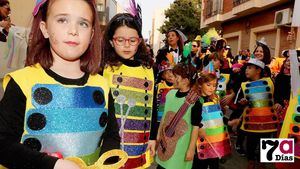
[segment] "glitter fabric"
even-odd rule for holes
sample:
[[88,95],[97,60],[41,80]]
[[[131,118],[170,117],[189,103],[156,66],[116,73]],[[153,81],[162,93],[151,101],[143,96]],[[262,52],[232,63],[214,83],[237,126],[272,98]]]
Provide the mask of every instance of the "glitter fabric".
[[[77,108],[75,107],[82,108],[82,107],[89,108],[104,107],[105,103],[104,94],[103,89],[95,87],[88,87],[90,86],[83,87],[71,88],[67,88],[61,85],[57,85],[37,84],[32,89],[32,94],[33,98],[32,102],[35,107],[40,108],[45,108],[49,107],[54,108]],[[101,97],[102,97],[103,102],[100,104],[97,103],[100,97],[101,100]],[[51,94],[51,100],[49,101],[45,100],[45,98],[50,98],[49,94],[50,96]],[[93,93],[102,93],[100,94],[103,96],[98,96],[97,95]],[[39,104],[41,103],[47,103],[45,104]],[[86,101],[81,101],[84,99]]]
[[205,121],[212,120],[216,119],[223,118],[223,113],[220,111],[214,111],[216,112],[207,113],[207,115],[202,117],[202,120]]
[[220,112],[221,110],[221,108],[219,104],[212,104],[214,105],[209,105],[202,108],[203,113],[209,113]]
[[261,100],[269,98],[270,99],[272,99],[272,94],[270,93],[255,93],[257,94],[250,95],[246,95],[246,99],[249,101]]
[[[145,131],[149,131],[150,129],[150,120],[137,120],[127,119],[125,123],[124,129],[127,130],[139,130],[144,129]],[[120,124],[120,120],[122,119],[118,118],[117,117],[118,124]]]
[[103,73],[104,77],[108,79],[109,84],[115,103],[114,103],[116,115],[120,129],[119,133],[121,138],[121,148],[129,154],[129,158],[123,168],[129,169],[134,168],[146,168],[150,165],[151,161],[146,161],[145,154],[149,139],[149,133],[151,126],[150,120],[152,115],[153,91],[154,85],[154,81],[153,70],[145,68],[141,66],[137,67],[131,67],[124,64],[117,68],[112,71],[109,67],[105,69]]
[[242,83],[242,89],[245,95],[245,97],[249,102],[249,106],[245,108],[243,116],[243,120],[241,129],[250,132],[272,132],[277,130],[276,127],[277,127],[278,119],[277,114],[272,112],[271,107],[272,109],[273,103],[273,84],[270,78],[263,78],[262,80],[247,82]]
[[250,83],[247,83],[246,86],[247,88],[254,87],[263,86],[268,85],[268,81],[264,80],[256,80],[258,81],[254,81]]
[[271,89],[267,86],[268,87],[262,86],[260,87],[247,88],[244,93],[247,94],[253,94],[265,92],[269,92],[270,90]]
[[124,137],[125,143],[143,143],[147,140],[149,139],[150,132],[136,133],[129,133],[125,132]]
[[142,156],[128,158],[128,159],[124,167],[120,168],[123,169],[130,169],[137,168],[146,163],[146,158],[145,154],[140,155]]
[[277,116],[273,115],[263,116],[247,116],[247,115],[243,118],[245,118],[245,121],[250,123],[253,122],[259,122],[270,121],[277,120]]
[[[41,147],[40,151],[49,153],[56,152],[61,153],[64,157],[73,156],[84,156],[93,154],[96,150],[99,144],[100,138],[105,128],[106,124],[105,117],[107,117],[107,109],[104,108],[105,104],[104,93],[102,89],[98,87],[88,87],[90,86],[73,88],[67,88],[61,85],[53,84],[37,84],[32,87],[32,102],[35,107],[26,112],[25,117],[25,128],[27,132],[22,138],[22,142],[34,146],[41,143]],[[101,121],[102,127],[100,124]]]
[[29,110],[27,114],[26,112],[25,120],[28,122],[32,114],[38,112],[44,115],[44,116],[46,120],[46,126],[40,130],[33,130],[27,125],[26,124],[26,129],[29,133],[36,134],[59,133],[81,132],[86,131],[96,131],[103,132],[104,128],[100,126],[99,121],[100,118],[103,112],[107,114],[107,109],[101,108],[86,109],[74,108],[73,109],[69,108],[69,109],[35,109]]
[[145,90],[152,90],[152,85],[153,87],[152,81],[139,78],[134,77],[130,77],[122,75],[114,75],[113,78],[113,84],[117,85],[130,87]]
[[223,120],[222,118],[218,118],[218,119],[203,121],[202,123],[204,127],[215,126],[220,126],[224,125]]
[[61,154],[65,157],[70,156],[79,156],[89,164],[95,162],[99,156],[99,141],[105,127],[107,114],[106,103],[108,96],[109,88],[105,79],[99,75],[89,75],[87,82],[84,86],[66,85],[61,84],[47,74],[40,64],[36,64],[8,74],[4,79],[4,85],[12,78],[16,81],[26,98],[26,107],[24,117],[24,131],[21,139],[21,143],[35,150],[51,154],[56,153]]
[[166,96],[168,92],[172,89],[173,89],[173,86],[168,86],[165,81],[160,82],[157,86],[157,109],[158,107],[157,116],[157,122],[160,122],[164,112],[164,109],[166,100]]
[[278,123],[277,122],[271,123],[249,123],[245,122],[244,124],[244,128],[248,130],[257,130],[259,131],[277,129],[278,125]]
[[[150,107],[146,107],[146,108],[143,106],[136,106],[131,108],[129,116],[142,117],[150,118],[151,116],[151,112],[152,108]],[[115,113],[118,115],[120,115],[121,109],[120,111],[120,106],[117,104],[116,103],[115,109]],[[128,105],[126,104],[124,104],[123,107],[124,111],[128,109]]]
[[146,152],[146,151],[148,144],[144,144],[140,145],[133,145],[135,146],[129,145],[125,145],[124,147],[124,151],[126,151],[129,156],[137,156],[145,152]]
[[224,125],[223,118],[223,113],[222,113],[220,105],[213,102],[207,102],[203,104],[202,113],[202,120],[203,126],[204,127],[201,128],[205,130],[206,136],[202,138],[198,137],[197,142],[197,147],[198,157],[199,159],[216,158],[220,158],[231,153],[230,142],[229,136],[227,131],[227,127]]
[[221,74],[219,80],[218,78],[218,83],[216,91],[216,94],[220,96],[220,98],[223,98],[226,94],[226,86],[229,81],[230,75],[228,74]]
[[[152,94],[137,92],[129,90],[119,89],[115,88],[111,88],[112,94],[113,92],[113,97],[115,98],[120,95],[124,95],[126,98],[126,99],[130,98],[134,98],[136,101],[137,102],[145,104],[147,104],[151,103],[153,98]],[[118,91],[118,92],[117,96],[115,93],[117,93],[114,91]]]
[[216,142],[212,143],[213,142],[208,143],[208,142],[201,144],[200,143],[197,147],[199,160],[200,159],[204,159],[220,157],[227,155],[231,152],[231,149],[229,139],[227,139],[225,140],[220,142]]
[[96,132],[86,132],[64,133],[44,134],[38,135],[28,134],[22,138],[22,142],[24,142],[29,138],[34,138],[38,140],[41,144],[42,146],[40,151],[49,153],[53,152],[57,152],[62,153],[63,157],[76,156],[80,156],[92,154],[97,149],[102,132],[94,131]]

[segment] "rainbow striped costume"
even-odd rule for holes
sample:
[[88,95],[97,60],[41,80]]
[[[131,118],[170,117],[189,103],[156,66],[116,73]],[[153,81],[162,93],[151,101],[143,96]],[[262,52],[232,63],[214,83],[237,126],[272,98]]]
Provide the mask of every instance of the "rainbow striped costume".
[[244,109],[243,115],[243,119],[241,129],[248,132],[265,133],[272,132],[276,132],[278,126],[279,120],[278,122],[277,114],[273,113],[272,107],[273,105],[273,98],[274,88],[272,80],[269,78],[263,78],[256,81],[242,83],[242,89],[245,97],[249,102],[249,106]]
[[201,127],[205,130],[206,134],[206,137],[198,137],[197,142],[197,147],[198,157],[199,159],[220,158],[227,155],[231,153],[230,139],[228,133],[227,128],[224,124],[223,119],[223,113],[222,113],[220,105],[218,103],[210,102],[205,102],[204,104],[203,102],[202,113],[202,121],[203,127]]
[[114,71],[108,66],[104,71],[104,76],[108,81],[115,103],[114,102],[116,116],[120,129],[119,133],[121,138],[121,148],[127,153],[129,158],[124,167],[125,168],[145,168],[150,166],[150,161],[148,155],[150,155],[146,151],[148,144],[150,134],[152,110],[153,99],[154,81],[153,69],[148,69],[141,66],[135,67],[131,67],[124,64],[119,67],[114,69]]
[[298,90],[298,95],[297,95],[293,97],[291,95],[289,105],[284,121],[280,135],[280,138],[294,138],[294,153],[296,158],[300,159],[300,90]]
[[168,86],[165,81],[160,82],[157,86],[157,105],[158,109],[157,114],[158,112],[157,117],[157,121],[160,122],[163,115],[165,106],[166,98],[167,93],[172,89],[173,89],[173,86]]

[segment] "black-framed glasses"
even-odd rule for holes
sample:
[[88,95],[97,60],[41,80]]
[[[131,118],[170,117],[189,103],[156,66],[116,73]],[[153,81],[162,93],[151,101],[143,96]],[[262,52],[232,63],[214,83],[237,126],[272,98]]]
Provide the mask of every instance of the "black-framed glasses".
[[199,47],[196,45],[192,45],[192,47]]
[[129,45],[134,46],[138,45],[141,41],[141,38],[135,37],[126,38],[122,37],[113,37],[113,41],[117,44],[116,45],[120,46],[124,46],[126,43],[127,40],[129,44]]

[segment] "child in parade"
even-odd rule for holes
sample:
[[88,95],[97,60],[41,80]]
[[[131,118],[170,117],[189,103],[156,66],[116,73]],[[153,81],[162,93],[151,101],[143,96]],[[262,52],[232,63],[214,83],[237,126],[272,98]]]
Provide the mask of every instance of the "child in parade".
[[[29,48],[29,54],[26,60],[26,67],[6,75],[3,82],[5,91],[4,96],[0,103],[0,164],[8,168],[29,169],[79,169],[80,166],[64,158],[72,156],[82,158],[89,166],[98,160],[100,147],[102,152],[119,147],[118,127],[114,114],[108,111],[109,88],[106,80],[101,76],[97,74],[99,70],[99,64],[101,60],[99,41],[100,32],[97,14],[94,1],[86,0],[38,0],[33,13],[34,17],[31,31],[33,36]],[[100,143],[101,135],[104,142],[110,143],[109,147]],[[107,134],[102,136],[104,130]]]
[[279,136],[284,118],[288,107],[289,99],[290,101],[291,85],[290,65],[290,60],[288,56],[284,61],[280,71],[276,77],[275,80],[274,85],[275,83],[274,96],[274,105],[273,107],[274,111],[278,113],[278,117],[280,124],[278,127],[278,133],[277,135]]
[[157,122],[158,122],[157,126],[159,126],[159,123],[162,117],[166,100],[166,96],[169,91],[174,88],[173,85],[175,79],[174,75],[172,71],[172,66],[167,62],[165,62],[161,64],[161,67],[159,67],[159,75],[157,76],[161,76],[161,80],[157,85],[156,83],[157,91],[157,114]]
[[[279,138],[292,138],[294,141],[294,162],[292,163],[276,163],[276,169],[283,169],[287,168],[291,169],[295,169],[299,168],[300,162],[300,139],[299,128],[300,120],[299,116],[300,112],[299,106],[300,104],[299,99],[300,101],[300,94],[299,85],[300,73],[299,75],[300,69],[299,65],[300,61],[300,53],[298,50],[294,52],[290,50],[288,53],[289,64],[284,63],[283,68],[284,74],[288,74],[286,75],[290,77],[290,79],[288,79],[286,83],[288,84],[288,80],[290,80],[290,95],[288,105],[283,122]],[[285,100],[287,96],[284,94],[280,100]],[[282,108],[281,112],[285,112],[285,108]],[[278,78],[283,78],[279,76],[281,74],[277,74]],[[287,89],[280,89],[283,90],[289,90]]]
[[198,100],[199,96],[195,91],[193,87],[197,76],[195,67],[191,65],[187,65],[180,63],[173,68],[173,72],[175,76],[174,89],[170,90],[166,97],[166,100],[164,112],[160,125],[158,132],[157,139],[157,152],[156,161],[158,165],[157,169],[172,169],[176,168],[185,169],[190,169],[192,166],[193,159],[195,152],[196,140],[198,135],[198,131],[200,120],[200,114],[197,108],[196,104],[200,104]]
[[[240,99],[239,102],[240,105],[245,107],[242,117],[242,122],[241,129],[246,132],[247,136],[247,141],[246,150],[247,148],[248,169],[252,169],[255,168],[255,160],[260,160],[259,156],[255,152],[261,138],[271,138],[273,134],[277,131],[278,125],[278,118],[276,113],[272,110],[273,102],[274,85],[270,78],[264,78],[264,72],[265,66],[264,62],[254,58],[249,60],[246,66],[246,74],[245,74],[249,81],[241,83],[241,87],[242,91],[239,96]],[[259,167],[263,167],[263,163],[258,163]]]
[[128,13],[121,13],[114,16],[108,24],[104,33],[103,47],[105,68],[103,75],[108,81],[114,100],[115,111],[119,127],[119,134],[121,138],[121,148],[128,154],[129,158],[123,168],[146,168],[150,166],[150,155],[154,157],[155,151],[155,147],[156,129],[155,125],[156,121],[156,113],[151,113],[156,110],[153,107],[154,101],[154,75],[152,67],[152,58],[147,53],[141,30],[142,26],[136,17]]
[[221,107],[218,100],[219,100],[218,96],[216,93],[217,81],[217,77],[215,73],[211,73],[203,71],[197,81],[197,85],[200,91],[200,104],[198,105],[201,115],[200,119],[199,134],[197,142],[197,153],[194,158],[193,165],[192,169],[208,169],[206,168],[215,169],[219,169],[219,159],[231,153],[230,142],[229,135],[227,131],[227,127],[223,123],[227,123],[222,112]]

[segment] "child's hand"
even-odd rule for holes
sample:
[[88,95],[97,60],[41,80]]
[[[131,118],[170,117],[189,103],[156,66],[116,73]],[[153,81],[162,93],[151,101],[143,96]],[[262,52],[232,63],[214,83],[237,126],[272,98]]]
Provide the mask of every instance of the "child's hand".
[[80,167],[75,163],[71,161],[67,160],[59,159],[55,164],[54,169],[80,169]]
[[240,117],[239,119],[235,119],[228,121],[228,125],[233,127],[232,128],[235,132],[237,128],[237,126],[238,126],[240,122]]
[[233,99],[235,95],[236,94],[232,93],[227,95],[226,95],[222,98],[221,102],[220,102],[222,106],[225,106],[229,104]]
[[277,104],[273,105],[273,109],[276,113],[280,113],[281,109],[282,111],[282,107],[279,103],[275,103]]
[[192,150],[188,149],[187,153],[186,151],[186,156],[185,160],[188,161],[192,161],[194,157],[195,151],[196,150]]
[[248,100],[246,98],[242,98],[239,102],[239,104],[243,105],[247,105],[248,104]]
[[150,152],[150,155],[153,157],[154,156],[156,151],[155,148],[156,144],[156,140],[149,140],[148,142],[147,151],[149,148]]

